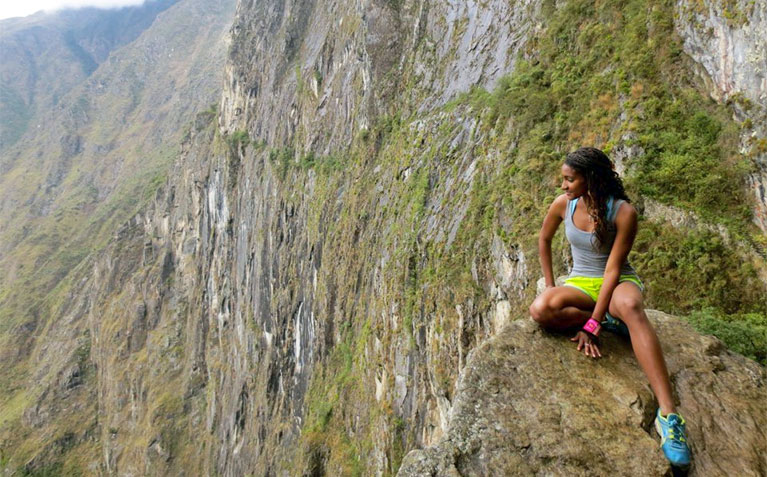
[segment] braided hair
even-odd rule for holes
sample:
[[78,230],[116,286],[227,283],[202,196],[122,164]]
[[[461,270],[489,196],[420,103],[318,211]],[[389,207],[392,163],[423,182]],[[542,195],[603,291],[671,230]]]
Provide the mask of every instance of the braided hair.
[[609,233],[614,229],[614,225],[607,219],[607,204],[610,197],[615,200],[622,199],[626,202],[630,202],[625,192],[622,181],[610,160],[605,153],[598,149],[591,147],[582,147],[566,155],[564,163],[582,175],[586,181],[586,190],[585,194],[588,198],[588,213],[595,225],[596,248],[600,248],[607,238]]

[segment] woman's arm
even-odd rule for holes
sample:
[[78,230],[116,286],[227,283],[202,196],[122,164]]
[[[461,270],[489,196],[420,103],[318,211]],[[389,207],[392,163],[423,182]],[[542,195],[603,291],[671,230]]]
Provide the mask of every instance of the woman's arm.
[[608,260],[605,270],[603,283],[592,316],[599,321],[602,321],[605,313],[608,309],[612,294],[619,281],[621,268],[627,257],[633,245],[637,231],[637,213],[633,206],[624,202],[620,207],[616,216],[615,222],[616,228],[616,236]]
[[548,210],[543,222],[538,241],[538,249],[540,262],[545,281],[546,287],[551,287],[555,286],[555,281],[553,272],[551,246],[552,240],[559,226],[563,219],[567,203],[567,199],[566,195],[562,194],[554,200]]

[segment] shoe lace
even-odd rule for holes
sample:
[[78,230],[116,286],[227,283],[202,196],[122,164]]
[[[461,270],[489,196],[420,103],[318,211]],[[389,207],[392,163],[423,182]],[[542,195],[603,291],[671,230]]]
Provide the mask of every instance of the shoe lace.
[[685,432],[684,423],[681,419],[677,419],[671,418],[669,421],[669,429],[667,439],[671,441],[672,445],[679,446],[686,446],[686,437]]

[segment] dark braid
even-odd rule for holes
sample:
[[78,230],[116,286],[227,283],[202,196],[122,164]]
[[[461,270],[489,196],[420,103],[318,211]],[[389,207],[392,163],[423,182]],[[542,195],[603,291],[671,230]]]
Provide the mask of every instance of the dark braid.
[[607,200],[612,197],[616,200],[621,199],[630,202],[625,192],[623,184],[611,161],[602,150],[591,147],[583,147],[566,155],[565,164],[585,177],[587,188],[586,194],[588,198],[588,213],[595,224],[595,231],[597,242],[595,246],[600,249],[614,225],[607,220]]

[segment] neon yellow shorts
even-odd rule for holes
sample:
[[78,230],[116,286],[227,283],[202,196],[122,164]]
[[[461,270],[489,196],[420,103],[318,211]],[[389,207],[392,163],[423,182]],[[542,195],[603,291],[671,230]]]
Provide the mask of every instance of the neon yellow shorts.
[[[596,302],[604,279],[603,277],[583,277],[578,276],[565,279],[565,286],[569,286],[580,290],[590,297]],[[628,274],[619,276],[619,283],[627,282],[631,282],[637,285],[642,292],[644,292],[644,286],[639,278],[635,275]]]

